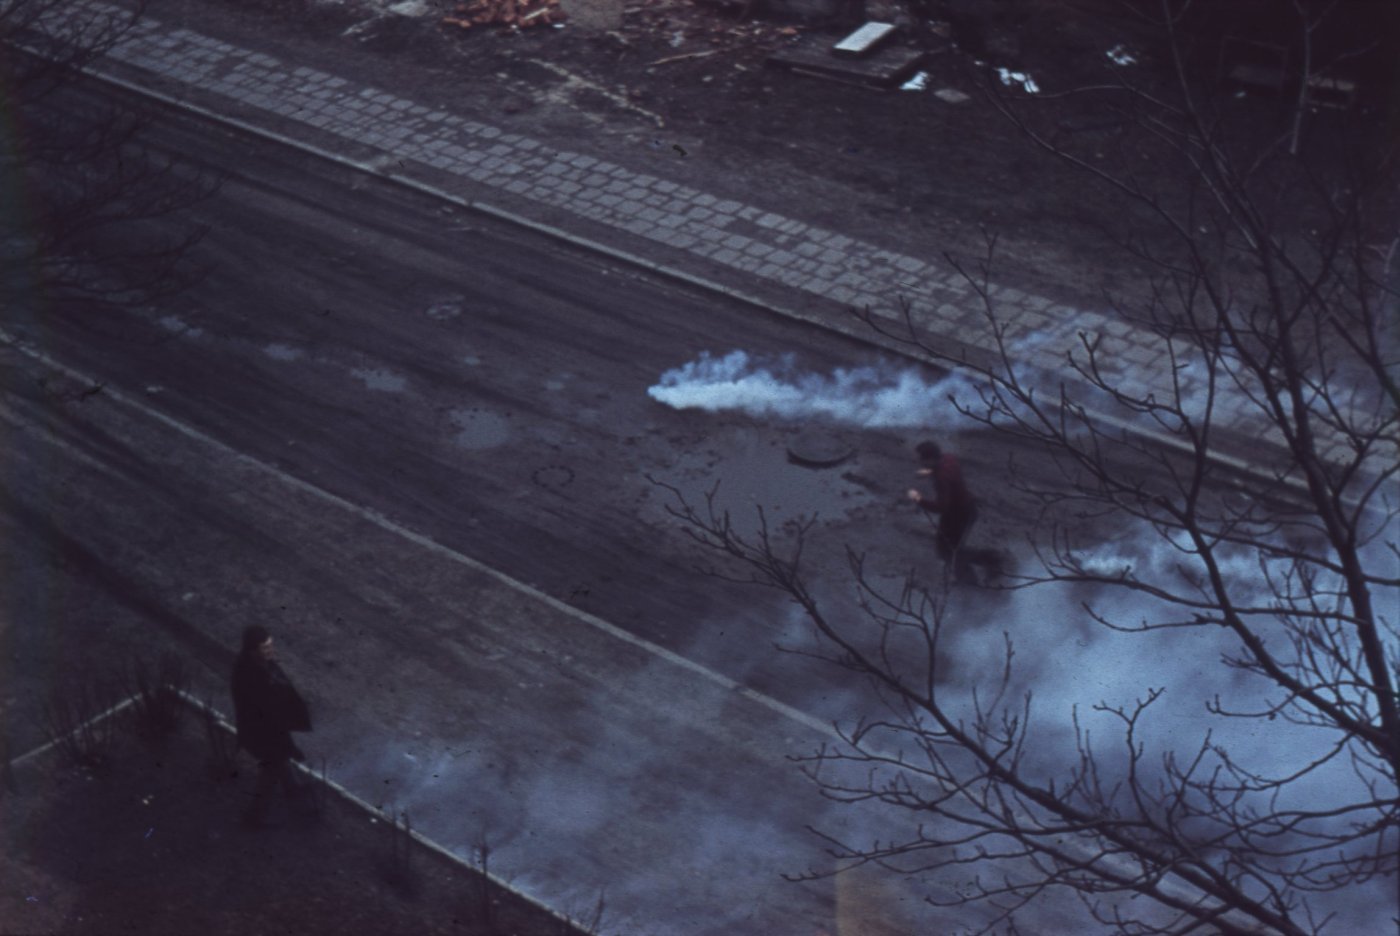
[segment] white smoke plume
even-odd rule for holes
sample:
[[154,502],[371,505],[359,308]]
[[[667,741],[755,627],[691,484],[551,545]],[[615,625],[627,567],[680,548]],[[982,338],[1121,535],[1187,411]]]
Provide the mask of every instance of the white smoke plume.
[[898,369],[885,364],[836,369],[828,375],[801,370],[791,353],[764,360],[737,349],[721,357],[704,351],[697,359],[666,372],[647,392],[652,398],[675,409],[700,409],[710,412],[737,410],[751,415],[797,419],[821,418],[865,428],[925,427],[946,425],[956,412],[949,398],[975,404],[977,388],[961,376],[952,375],[930,383],[913,367]]

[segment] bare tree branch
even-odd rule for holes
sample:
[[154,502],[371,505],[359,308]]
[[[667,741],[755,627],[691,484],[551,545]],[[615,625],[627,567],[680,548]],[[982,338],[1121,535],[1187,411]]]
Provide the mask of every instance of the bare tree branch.
[[[1396,375],[1396,159],[1388,147],[1308,147],[1308,80],[1322,65],[1313,39],[1330,10],[1295,2],[1302,75],[1295,106],[1276,126],[1234,127],[1229,110],[1192,71],[1183,30],[1191,4],[1163,0],[1157,11],[1168,55],[1168,81],[1149,91],[1118,82],[1074,93],[1101,99],[1135,161],[1114,165],[1043,127],[1035,108],[1053,106],[991,90],[991,100],[1036,146],[1117,191],[1133,226],[1122,239],[1156,274],[1114,311],[1160,356],[1155,370],[1123,367],[1124,337],[1081,331],[1053,369],[1031,365],[1026,347],[1041,342],[998,309],[991,275],[996,238],[977,259],[949,258],[983,311],[984,330],[956,348],[927,339],[919,303],[904,302],[893,320],[866,308],[856,313],[884,338],[977,378],[976,397],[953,402],[975,424],[1042,456],[1030,471],[1012,460],[1010,486],[1039,510],[1030,548],[1036,564],[1011,576],[1011,589],[1084,588],[1084,616],[1127,640],[1180,632],[1182,651],[1249,690],[1201,700],[1221,728],[1183,745],[1152,723],[1168,686],[1146,685],[1135,702],[1093,705],[1094,722],[1115,727],[1106,746],[1072,712],[1074,751],[1057,761],[1020,676],[1012,638],[1005,634],[1000,674],[964,691],[944,683],[950,636],[969,626],[950,610],[951,583],[880,588],[881,573],[855,545],[846,548],[857,600],[849,607],[818,600],[804,580],[802,554],[810,523],[775,537],[761,514],[753,534],[725,515],[677,501],[672,513],[698,543],[724,556],[736,575],[786,592],[806,614],[825,660],[867,683],[882,709],[841,730],[842,743],[797,758],[802,770],[833,801],[882,804],[909,817],[906,835],[893,841],[852,842],[821,834],[838,867],[795,876],[801,880],[867,864],[904,874],[972,873],[941,905],[990,905],[990,932],[1063,892],[1076,895],[1089,919],[1123,933],[1320,933],[1349,891],[1400,878],[1400,630],[1395,609],[1400,598],[1400,403]],[[1109,522],[1152,535],[1146,554],[1105,559],[1084,529]],[[1234,748],[1230,725],[1249,725],[1277,749]],[[1141,615],[1124,619],[1125,595]]]

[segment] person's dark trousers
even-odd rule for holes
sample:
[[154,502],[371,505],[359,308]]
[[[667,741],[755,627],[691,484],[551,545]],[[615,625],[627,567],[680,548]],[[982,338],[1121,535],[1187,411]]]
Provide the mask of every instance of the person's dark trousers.
[[269,811],[274,790],[280,786],[288,802],[300,802],[303,793],[302,784],[297,781],[289,759],[283,758],[277,760],[261,761],[252,801],[244,817],[245,823],[256,826],[265,822]]
[[946,563],[952,563],[954,581],[964,584],[976,584],[976,576],[972,573],[971,566],[965,551],[960,548],[967,534],[977,519],[976,506],[970,506],[964,510],[945,512],[940,521],[937,533],[937,541],[940,558]]
[[940,520],[937,532],[937,541],[940,558],[946,561],[952,559],[976,520],[978,515],[975,506],[970,506],[962,510],[945,512]]

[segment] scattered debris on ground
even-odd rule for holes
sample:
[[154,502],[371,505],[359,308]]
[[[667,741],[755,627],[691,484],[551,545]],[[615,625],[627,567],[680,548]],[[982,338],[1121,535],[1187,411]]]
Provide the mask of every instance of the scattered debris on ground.
[[[678,3],[673,0],[643,0],[623,7],[624,18],[622,29],[614,34],[628,44],[659,36],[668,36],[668,44],[674,51],[674,62],[707,57],[718,52],[726,52],[780,44],[792,40],[801,33],[794,25],[755,19],[739,20],[715,15],[702,6],[692,3]],[[672,59],[668,56],[659,61],[650,64],[666,64]]]
[[815,35],[803,36],[792,44],[769,55],[767,64],[794,72],[859,85],[880,88],[901,87],[921,90],[927,84],[927,76],[915,87],[910,87],[928,54],[927,49],[893,42],[899,29],[891,23],[869,22],[849,34],[834,41],[830,36]]
[[472,2],[458,5],[453,13],[442,18],[441,22],[445,25],[468,29],[479,26],[496,25],[517,29],[562,23],[568,16],[560,7],[559,0],[472,0]]

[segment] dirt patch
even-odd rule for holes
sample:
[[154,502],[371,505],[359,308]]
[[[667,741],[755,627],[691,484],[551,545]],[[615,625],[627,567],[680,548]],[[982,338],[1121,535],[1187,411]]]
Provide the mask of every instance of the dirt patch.
[[100,770],[73,768],[54,750],[16,765],[2,801],[4,846],[0,851],[0,874],[8,884],[0,895],[0,916],[6,933],[65,933],[232,936],[250,933],[513,934],[520,936],[579,936],[582,932],[470,869],[409,840],[388,821],[331,792],[320,795],[320,810],[310,815],[278,803],[267,828],[247,829],[239,820],[257,771],[245,754],[233,772],[213,766],[201,716],[191,707],[172,736],[156,745],[123,728]]

